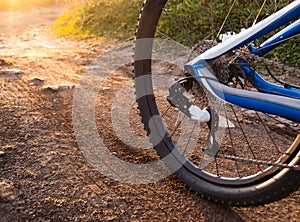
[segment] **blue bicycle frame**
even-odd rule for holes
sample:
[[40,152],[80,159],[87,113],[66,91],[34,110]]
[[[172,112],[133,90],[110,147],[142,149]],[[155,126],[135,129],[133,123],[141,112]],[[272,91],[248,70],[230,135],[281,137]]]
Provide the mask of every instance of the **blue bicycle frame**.
[[[206,64],[208,62],[244,45],[248,45],[252,54],[261,56],[269,52],[276,47],[290,38],[300,33],[300,0],[296,0],[284,8],[267,18],[248,29],[243,31],[224,42],[210,49],[199,56],[192,61],[185,65],[185,70],[194,76],[197,81],[202,84],[213,94],[229,103],[245,108],[281,116],[294,121],[300,122],[300,90],[291,87],[287,88],[270,83],[265,80],[247,64],[243,62],[240,65],[248,77],[253,81],[253,85],[260,91],[258,92],[247,91],[226,86],[217,82],[215,76]],[[254,40],[294,20],[297,20],[266,41],[257,49],[249,44]]]

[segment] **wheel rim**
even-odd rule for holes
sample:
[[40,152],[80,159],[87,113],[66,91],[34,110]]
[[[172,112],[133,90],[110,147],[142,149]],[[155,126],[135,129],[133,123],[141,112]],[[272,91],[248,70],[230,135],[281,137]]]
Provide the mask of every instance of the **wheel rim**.
[[[214,162],[214,169],[199,169],[199,159],[201,159],[201,152],[207,139],[207,135],[209,135],[209,131],[206,127],[206,132],[201,134],[204,138],[200,139],[202,143],[198,143],[195,151],[186,157],[188,161],[184,166],[192,173],[207,180],[217,184],[236,185],[256,183],[262,179],[264,180],[280,171],[283,164],[288,164],[291,159],[295,156],[299,149],[298,145],[290,146],[297,134],[298,126],[287,120],[280,118],[279,122],[277,117],[255,112],[251,112],[251,110],[244,110],[234,111],[239,108],[227,105],[226,112],[226,119],[230,119],[238,126],[240,130],[232,129],[229,128],[225,130],[225,139],[227,136],[229,142],[224,144],[217,156],[212,162]],[[178,123],[178,118],[177,114],[165,114],[170,107],[166,104],[165,95],[159,91],[154,89],[157,107],[150,105],[151,109],[151,115],[161,114],[168,128],[169,135],[178,149],[182,151],[182,155],[185,155],[186,145],[178,146],[176,137],[176,133],[173,129],[179,130],[179,135],[181,126],[172,125],[173,122]],[[221,160],[224,162],[217,163],[218,156],[227,155],[229,154],[240,158],[254,160],[253,163],[246,163],[242,161]],[[237,169],[229,175],[228,170],[220,171],[222,165],[226,165],[229,170]],[[155,70],[160,70],[153,63],[152,68],[153,78],[156,78]],[[170,12],[166,5],[163,11],[167,17],[170,17]],[[167,36],[158,27],[158,36]],[[259,124],[265,135],[261,135],[260,131],[256,129]],[[239,138],[242,142],[237,146],[234,138]],[[243,153],[237,156],[237,152],[242,150],[248,154]],[[188,36],[186,41],[191,43],[192,37]],[[262,164],[254,163],[255,160],[262,160]],[[146,73],[151,73],[151,66],[148,71],[146,68]],[[231,147],[239,147],[239,149],[228,149]],[[173,145],[169,145],[170,152],[173,148]],[[272,162],[271,167],[267,165],[267,162]],[[148,103],[152,104],[152,99],[149,99]],[[250,131],[252,135],[245,135]],[[258,154],[264,158],[257,158]],[[260,140],[257,139],[257,135],[260,135]],[[249,170],[246,175],[244,170]],[[187,25],[179,26],[180,27],[187,27]],[[172,73],[168,75],[175,77]],[[167,39],[174,39],[168,36]],[[267,124],[263,123],[267,120]]]

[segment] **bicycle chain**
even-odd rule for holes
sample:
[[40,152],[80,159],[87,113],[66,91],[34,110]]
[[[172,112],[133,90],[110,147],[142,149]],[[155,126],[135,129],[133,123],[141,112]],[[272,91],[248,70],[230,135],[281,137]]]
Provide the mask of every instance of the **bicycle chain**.
[[268,161],[252,159],[247,158],[239,157],[224,155],[217,155],[217,157],[224,159],[230,160],[237,161],[245,163],[253,163],[259,165],[273,166],[275,167],[282,168],[286,168],[298,171],[300,171],[300,165],[296,165],[290,166],[287,164],[277,163],[273,163]]
[[243,56],[247,58],[250,58],[251,64],[254,64],[254,66],[256,62],[258,64],[260,63],[265,66],[270,66],[276,68],[283,73],[284,72],[293,73],[293,75],[300,75],[300,69],[295,68],[297,67],[292,67],[288,65],[284,64],[268,59],[267,58],[252,54],[248,52],[243,50],[239,50],[239,57]]
[[[270,66],[279,69],[282,73],[285,72],[293,73],[295,75],[300,75],[300,70],[290,66],[276,62],[266,58],[251,54],[247,48],[243,48],[245,49],[240,49],[236,50],[236,54],[237,54],[236,58],[244,58],[245,61],[253,63],[261,64],[264,66]],[[223,56],[214,61],[208,63],[214,72],[218,80],[223,83],[227,84],[233,81],[233,78],[237,76],[231,73],[232,71],[229,66],[228,60]],[[300,165],[289,166],[288,164],[277,163],[273,163],[268,161],[246,158],[224,155],[217,154],[217,157],[225,159],[247,163],[254,163],[252,164],[271,166],[281,168],[286,168],[299,171],[300,169]],[[193,58],[193,53],[196,53],[198,55],[202,53],[213,46],[217,44],[217,43],[210,40],[205,40],[199,42],[192,48],[190,53],[189,60]],[[192,91],[193,94],[202,99],[201,102],[207,102],[207,99],[203,99],[203,94],[205,91],[202,87],[197,84],[193,86]],[[231,62],[234,62],[234,58]],[[244,83],[246,85],[248,81]],[[234,84],[237,85],[237,83]]]
[[[282,73],[286,72],[290,73],[294,73],[292,74],[300,76],[300,69],[284,64],[250,53],[247,47],[240,49],[234,51],[239,55],[235,57],[237,58],[244,58],[246,62],[250,62],[255,66],[259,66],[256,64],[260,64],[264,66],[269,66],[275,68],[276,68]],[[230,78],[232,78],[228,72],[228,62],[223,56],[215,61],[218,61],[216,62],[212,62],[208,63],[212,66],[213,71],[215,71],[216,76],[218,80],[226,84]],[[217,43],[211,40],[203,40],[194,45],[190,52],[189,61],[192,57],[192,55],[195,51],[198,55],[205,51],[213,46],[217,45]],[[218,66],[217,69],[214,69],[213,66]],[[229,63],[233,63],[235,61],[234,59]],[[226,73],[226,75],[223,74]],[[224,80],[225,77],[225,82]]]

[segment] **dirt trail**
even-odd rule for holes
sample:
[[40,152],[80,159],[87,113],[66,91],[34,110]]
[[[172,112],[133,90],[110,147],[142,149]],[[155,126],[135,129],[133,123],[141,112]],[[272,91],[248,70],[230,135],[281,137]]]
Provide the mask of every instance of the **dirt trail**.
[[[202,199],[186,188],[172,176],[158,182],[144,185],[134,185],[117,182],[103,175],[88,164],[77,145],[72,126],[72,103],[74,92],[73,85],[77,84],[92,60],[114,44],[92,41],[72,41],[50,36],[45,28],[63,12],[63,8],[54,7],[50,8],[37,8],[29,11],[15,12],[0,12],[0,27],[2,31],[0,38],[0,150],[0,183],[0,221],[148,221],[288,221],[300,221],[300,191],[296,192],[286,199],[265,206],[249,208],[233,208],[212,203]],[[139,161],[145,153],[131,150],[114,136],[110,124],[110,110],[112,99],[122,85],[132,79],[130,70],[125,69],[109,79],[106,90],[99,94],[96,116],[99,132],[105,139],[105,143],[119,156],[138,156]],[[47,88],[47,86],[67,86],[59,88]],[[154,154],[149,151],[150,156]]]

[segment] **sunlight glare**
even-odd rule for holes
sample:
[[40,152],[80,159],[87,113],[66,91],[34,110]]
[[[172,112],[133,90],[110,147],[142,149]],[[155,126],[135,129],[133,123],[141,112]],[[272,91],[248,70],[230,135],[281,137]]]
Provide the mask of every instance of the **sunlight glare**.
[[20,1],[18,0],[3,0],[1,1],[5,3],[6,1],[6,4],[10,6],[14,6],[20,3]]
[[45,3],[54,2],[56,1],[54,0],[0,0],[0,10],[20,9],[25,8],[29,6],[37,5],[41,5]]

